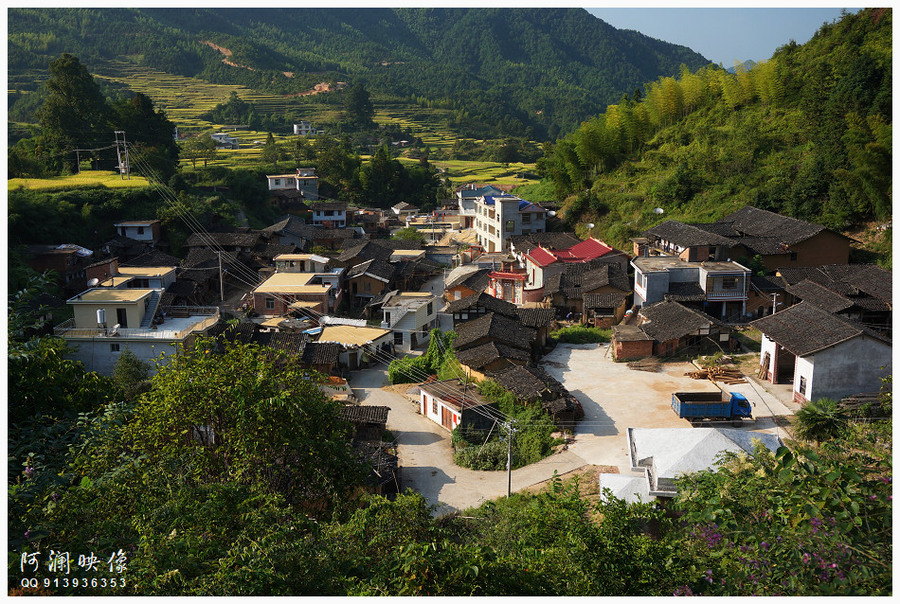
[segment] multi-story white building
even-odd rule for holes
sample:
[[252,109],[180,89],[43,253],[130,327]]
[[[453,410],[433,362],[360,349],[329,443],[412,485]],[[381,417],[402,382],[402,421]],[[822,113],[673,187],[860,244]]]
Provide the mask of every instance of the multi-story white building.
[[318,198],[318,177],[316,176],[314,168],[297,168],[296,173],[290,174],[285,174],[267,175],[268,189],[272,191],[297,190],[302,192],[305,199],[316,201]]
[[541,207],[513,195],[484,195],[475,200],[476,214],[474,224],[479,244],[487,252],[499,252],[505,249],[508,239],[512,236],[540,232],[544,232],[546,227],[546,211]]
[[437,298],[431,294],[420,292],[400,292],[394,294],[384,301],[382,306],[383,316],[382,328],[394,330],[394,342],[395,350],[407,352],[427,342],[430,336],[430,330],[437,326]]

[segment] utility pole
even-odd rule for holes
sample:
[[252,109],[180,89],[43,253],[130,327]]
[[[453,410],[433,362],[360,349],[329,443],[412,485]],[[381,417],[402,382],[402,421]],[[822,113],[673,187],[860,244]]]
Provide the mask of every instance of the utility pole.
[[511,494],[511,448],[513,435],[515,431],[513,428],[511,421],[504,424],[508,431],[508,441],[507,464],[508,479],[507,490],[507,498],[509,498]]
[[[130,181],[130,169],[127,145],[125,138],[125,131],[114,131],[116,138],[116,142],[115,142],[120,173],[120,177],[125,180],[126,176]],[[119,137],[120,133],[122,137],[120,141]],[[124,163],[123,160],[123,152],[124,154]]]
[[219,262],[220,289],[220,298],[221,302],[224,302],[224,286],[223,271],[222,262],[221,251],[217,251]]

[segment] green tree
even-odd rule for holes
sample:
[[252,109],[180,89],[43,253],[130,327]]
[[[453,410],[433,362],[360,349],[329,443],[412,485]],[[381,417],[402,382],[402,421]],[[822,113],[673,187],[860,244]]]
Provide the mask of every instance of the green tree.
[[405,241],[425,243],[426,239],[424,235],[420,231],[414,227],[404,227],[394,232],[391,237],[393,239]]
[[219,354],[215,341],[200,339],[195,346],[174,358],[153,377],[153,389],[140,400],[131,436],[136,447],[157,462],[183,458],[194,478],[206,482],[236,481],[262,485],[271,491],[281,493],[290,504],[305,502],[314,507],[317,502],[335,503],[345,500],[360,478],[359,468],[346,437],[347,425],[339,416],[339,403],[327,398],[316,386],[315,375],[296,366],[281,355],[263,352],[257,347],[227,343]]
[[49,64],[50,77],[46,83],[46,99],[37,113],[40,125],[43,150],[47,155],[47,166],[55,170],[77,171],[75,149],[107,146],[114,139],[110,122],[110,108],[98,85],[85,66],[73,55],[65,53]]
[[276,171],[277,169],[277,164],[280,157],[280,151],[272,133],[269,132],[261,153],[261,160],[263,164],[272,165]]
[[347,89],[344,108],[345,114],[345,120],[352,128],[359,129],[368,129],[374,127],[374,123],[372,119],[374,115],[374,108],[368,91],[362,83],[356,83]]
[[123,130],[127,141],[131,144],[133,153],[139,169],[151,169],[164,183],[174,174],[177,164],[179,148],[174,139],[175,126],[166,116],[164,111],[155,109],[152,100],[142,93],[137,93],[133,98],[120,100],[112,105],[112,120],[116,130]]

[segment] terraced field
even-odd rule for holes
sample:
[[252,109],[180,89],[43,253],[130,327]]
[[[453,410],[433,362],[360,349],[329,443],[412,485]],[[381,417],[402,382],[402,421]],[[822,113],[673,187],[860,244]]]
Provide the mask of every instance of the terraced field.
[[39,179],[35,178],[19,178],[7,180],[9,190],[14,190],[20,188],[49,191],[69,189],[79,187],[102,186],[110,188],[137,188],[149,186],[148,180],[133,173],[129,179],[122,179],[118,173],[110,171],[85,171],[76,175],[55,177]]
[[[107,62],[95,75],[96,79],[119,83],[149,96],[157,107],[163,109],[182,134],[227,130],[223,124],[215,124],[197,117],[203,113],[226,101],[232,93],[266,111],[286,111],[298,107],[286,97],[258,92],[239,85],[222,85],[148,69],[136,62],[137,57],[127,57],[122,60]],[[396,124],[420,139],[432,150],[450,150],[458,136],[447,126],[447,118],[453,114],[451,109],[423,109],[400,100],[375,99],[376,113],[373,120],[379,124]],[[533,171],[533,164],[502,164],[490,162],[456,161],[432,161],[456,184],[475,182],[494,182],[500,184],[526,184],[536,181],[519,178],[518,174]],[[268,133],[241,129],[228,132],[240,140],[241,148],[237,150],[221,150],[210,164],[234,168],[258,166],[260,152]],[[340,119],[340,107],[314,103],[303,107],[310,112],[305,119],[321,124],[332,123]],[[10,186],[66,186],[49,178],[47,184],[30,179],[20,183],[10,182]],[[137,186],[116,177],[115,179],[101,178],[99,182],[107,186]],[[273,132],[276,142],[292,140],[293,134]],[[190,170],[190,162],[182,160],[182,166]],[[418,160],[399,158],[406,163]]]

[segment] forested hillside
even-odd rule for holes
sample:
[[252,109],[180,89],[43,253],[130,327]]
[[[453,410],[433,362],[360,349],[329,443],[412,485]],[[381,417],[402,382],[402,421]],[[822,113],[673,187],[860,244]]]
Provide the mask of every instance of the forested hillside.
[[648,84],[642,97],[625,99],[546,150],[539,164],[542,174],[554,184],[558,197],[568,197],[564,214],[572,225],[594,222],[599,232],[612,243],[622,245],[643,230],[667,218],[693,222],[712,221],[747,204],[823,224],[839,231],[851,230],[868,221],[888,221],[891,215],[892,111],[892,12],[888,9],[868,9],[823,27],[806,45],[784,45],[767,61],[732,75],[720,69],[683,70],[679,77],[664,77]]
[[[310,89],[316,82],[363,81],[377,94],[405,98],[420,104],[441,104],[461,111],[469,129],[545,140],[572,129],[623,95],[662,75],[675,75],[682,63],[695,70],[708,62],[690,49],[655,40],[632,31],[619,31],[581,9],[143,9],[10,9],[8,17],[9,87],[14,90],[33,90],[46,75],[46,65],[63,52],[75,53],[94,74],[112,71],[109,60],[134,55],[146,67],[221,83],[234,83],[281,94],[293,94]],[[22,98],[23,106],[35,108],[36,103]]]

